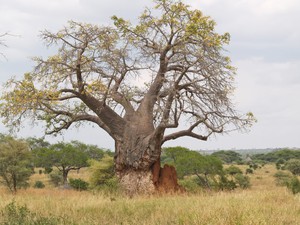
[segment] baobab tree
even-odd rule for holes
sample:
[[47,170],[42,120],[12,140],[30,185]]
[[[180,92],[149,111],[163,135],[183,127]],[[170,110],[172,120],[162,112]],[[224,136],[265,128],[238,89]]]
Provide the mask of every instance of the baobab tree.
[[11,79],[6,85],[6,90],[2,97],[1,114],[6,125],[13,128],[19,127],[24,118],[30,118],[34,121],[45,121],[45,134],[54,134],[64,130],[75,124],[79,125],[85,122],[94,123],[107,132],[115,141],[115,168],[121,183],[129,193],[151,193],[163,183],[159,176],[164,173],[159,165],[162,146],[165,142],[186,136],[205,141],[213,134],[227,132],[233,129],[244,129],[254,121],[251,113],[241,115],[235,110],[231,100],[235,70],[230,64],[230,58],[226,56],[223,46],[229,43],[229,33],[219,34],[215,32],[215,22],[209,17],[203,15],[201,11],[193,9],[179,1],[167,0],[154,0],[156,6],[152,9],[146,8],[139,18],[139,22],[135,25],[117,16],[112,17],[115,26],[100,26],[71,21],[62,29],[57,32],[44,31],[41,36],[48,46],[59,46],[58,53],[45,59],[38,57],[34,58],[37,67],[31,72],[25,74],[22,80]]
[[[10,35],[7,33],[4,33],[0,34],[0,46],[4,47],[2,46],[7,47],[7,45],[5,43],[4,38],[3,40],[4,37]],[[0,50],[0,55],[5,58],[5,56]]]

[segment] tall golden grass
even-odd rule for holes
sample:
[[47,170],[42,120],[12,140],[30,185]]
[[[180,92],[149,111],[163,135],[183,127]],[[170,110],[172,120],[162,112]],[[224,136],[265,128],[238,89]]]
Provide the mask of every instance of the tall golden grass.
[[[41,189],[28,188],[27,190],[20,190],[16,196],[9,193],[3,187],[0,191],[0,210],[3,210],[6,205],[13,201],[20,205],[26,205],[30,211],[42,216],[47,217],[54,216],[61,219],[61,224],[81,224],[85,225],[102,224],[126,224],[130,225],[135,224],[164,225],[185,224],[190,225],[197,224],[204,225],[208,224],[219,225],[252,225],[281,225],[286,224],[295,225],[300,224],[300,195],[292,195],[286,188],[276,186],[274,180],[273,176],[276,171],[275,166],[268,165],[257,170],[250,176],[252,185],[251,189],[243,190],[239,189],[231,192],[206,192],[195,194],[167,195],[161,196],[141,196],[132,198],[128,198],[124,196],[112,196],[104,193],[91,191],[85,192],[79,192],[71,190],[64,190],[52,187],[46,183],[46,188]],[[31,183],[40,180],[47,183],[47,176],[36,174],[32,178]],[[88,171],[82,171],[78,174],[74,173],[70,174],[71,177],[81,177],[88,179]]]

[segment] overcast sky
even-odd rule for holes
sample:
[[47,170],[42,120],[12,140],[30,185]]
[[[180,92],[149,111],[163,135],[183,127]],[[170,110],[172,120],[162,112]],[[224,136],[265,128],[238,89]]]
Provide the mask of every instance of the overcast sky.
[[[249,133],[241,133],[237,132],[226,135],[216,136],[205,142],[188,138],[183,138],[166,144],[169,146],[180,145],[196,150],[205,149],[233,149],[288,147],[300,147],[300,24],[300,0],[184,0],[193,7],[199,9],[205,14],[211,16],[217,23],[217,32],[227,32],[231,33],[231,42],[227,49],[234,65],[239,69],[236,78],[236,90],[234,100],[239,111],[244,112],[252,111],[258,120]],[[25,72],[31,71],[33,64],[29,57],[38,56],[46,56],[51,54],[51,49],[47,49],[39,38],[40,31],[46,29],[55,31],[63,27],[68,20],[101,24],[111,24],[110,17],[116,15],[132,20],[136,19],[145,6],[151,6],[151,0],[132,0],[128,1],[118,0],[0,0],[0,34],[6,32],[16,35],[5,38],[7,48],[0,47],[0,52],[5,53],[6,59],[0,57],[0,82],[3,83],[12,76],[20,76]],[[47,139],[51,141],[70,140],[77,140],[98,145],[102,147],[113,149],[114,145],[113,140],[98,128],[86,126],[85,128],[68,130],[61,137]],[[40,137],[44,134],[40,127],[33,128],[26,124],[17,136],[35,136]],[[0,122],[0,132],[7,132],[6,128]]]

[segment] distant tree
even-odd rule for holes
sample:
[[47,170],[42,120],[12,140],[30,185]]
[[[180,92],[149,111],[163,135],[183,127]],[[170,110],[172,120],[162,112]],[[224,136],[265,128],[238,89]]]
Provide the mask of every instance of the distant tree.
[[264,154],[256,154],[252,156],[253,160],[256,161],[260,160],[266,162],[271,162],[275,163],[278,160],[282,160],[287,161],[291,159],[300,159],[300,150],[282,149],[280,150],[279,150],[271,152]]
[[210,181],[209,183],[209,178],[213,178],[215,175],[219,175],[223,173],[223,166],[221,160],[213,156],[204,156],[197,152],[193,151],[190,151],[186,153],[186,154],[179,158],[175,164],[175,166],[178,172],[179,177],[182,177],[188,175],[196,175],[198,179],[199,183],[208,188],[211,188]]
[[300,160],[298,159],[290,159],[290,160],[286,162],[285,167],[285,169],[289,170],[292,174],[299,176],[300,174]]
[[241,154],[238,153],[234,151],[229,151],[231,150],[227,151],[221,150],[222,151],[218,151],[211,154],[216,157],[217,157],[223,161],[225,163],[229,163],[227,164],[233,163],[237,163],[242,161],[242,157]]
[[237,174],[242,174],[242,170],[236,166],[232,166],[231,164],[231,166],[225,169],[225,172],[230,175],[233,176]]
[[77,141],[71,141],[71,144],[78,149],[79,149],[87,154],[89,159],[101,160],[103,158],[104,154],[114,154],[106,150],[100,148],[96,145],[91,145],[87,144]]
[[177,160],[185,155],[189,152],[190,152],[190,149],[179,146],[175,146],[177,147],[166,147],[162,149],[162,154],[161,161],[164,165],[165,163],[173,165],[177,163]]
[[277,160],[275,164],[277,169],[279,170],[280,169],[284,169],[285,161],[285,160],[281,158]]
[[88,155],[82,149],[78,148],[78,146],[71,143],[67,143],[59,142],[61,143],[54,144],[47,148],[43,148],[37,149],[34,152],[35,159],[36,165],[44,167],[50,167],[54,166],[62,173],[63,179],[63,184],[67,184],[67,179],[68,175],[71,170],[77,170],[83,167],[88,166]]
[[16,193],[18,188],[27,187],[29,178],[33,172],[33,169],[31,163],[31,155],[27,143],[21,140],[18,140],[8,136],[2,136],[0,139],[0,175],[2,179],[1,181],[11,192]]
[[30,137],[26,139],[26,141],[28,144],[31,150],[34,150],[42,148],[46,148],[50,146],[51,144],[48,142],[44,140],[46,139],[42,138]]

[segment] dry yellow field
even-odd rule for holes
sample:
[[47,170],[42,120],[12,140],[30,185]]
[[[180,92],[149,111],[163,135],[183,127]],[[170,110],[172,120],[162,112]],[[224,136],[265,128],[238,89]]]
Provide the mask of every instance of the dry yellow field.
[[[11,195],[4,189],[0,189],[0,224],[4,224],[5,220],[5,213],[3,213],[4,207],[13,201],[19,206],[26,205],[30,212],[46,218],[54,218],[53,221],[46,224],[80,224],[84,225],[103,224],[139,224],[160,225],[189,224],[236,225],[265,225],[295,225],[300,224],[300,195],[292,195],[286,188],[276,186],[274,180],[273,175],[276,171],[273,166],[269,165],[255,171],[251,176],[252,187],[247,190],[236,190],[232,192],[214,192],[191,195],[144,196],[140,197],[128,198],[120,196],[110,196],[103,193],[88,191],[90,192],[79,192],[71,190],[66,190],[56,189],[47,184],[47,178],[43,175],[35,174],[32,178],[32,183],[36,180],[41,180],[46,183],[46,188],[42,189],[37,189],[31,188],[19,191],[16,196]],[[87,172],[83,172],[79,174],[73,173],[70,177],[78,177],[83,176],[86,180],[88,177]],[[19,224],[17,223],[5,223],[8,224]],[[44,224],[42,223],[32,223],[33,224]]]

